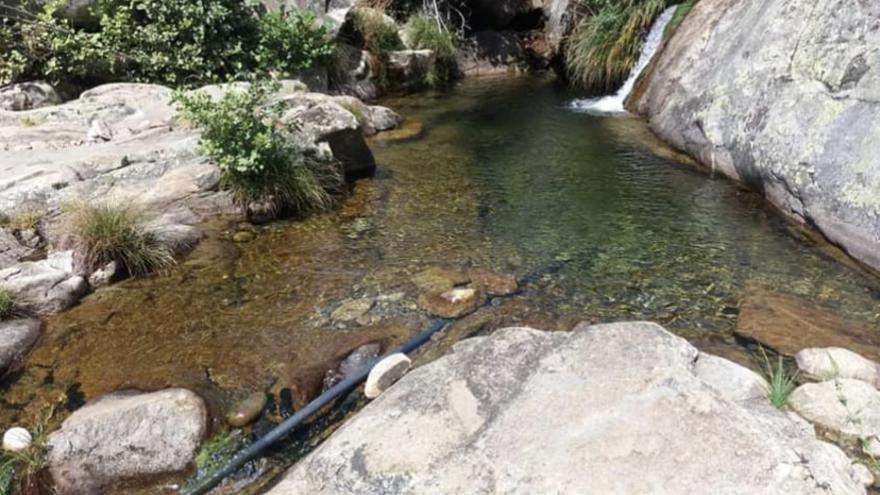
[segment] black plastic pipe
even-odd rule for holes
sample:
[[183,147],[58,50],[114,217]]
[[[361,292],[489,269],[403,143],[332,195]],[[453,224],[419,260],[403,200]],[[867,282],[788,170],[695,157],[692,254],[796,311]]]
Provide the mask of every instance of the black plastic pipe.
[[373,367],[380,361],[389,355],[399,353],[409,354],[429,341],[431,337],[445,326],[449,320],[441,318],[433,319],[428,328],[400,347],[379,358],[373,360],[362,368],[356,374],[345,379],[328,390],[274,428],[264,436],[235,454],[222,468],[203,480],[193,488],[185,492],[185,495],[204,495],[218,485],[228,476],[236,472],[245,464],[256,457],[262,452],[273,444],[286,436],[307,419],[328,404],[353,389],[366,379]]

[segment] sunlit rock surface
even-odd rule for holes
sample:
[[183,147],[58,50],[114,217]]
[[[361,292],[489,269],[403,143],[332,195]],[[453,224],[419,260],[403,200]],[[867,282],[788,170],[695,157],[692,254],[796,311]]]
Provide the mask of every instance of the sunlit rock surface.
[[773,409],[762,392],[762,380],[756,374],[731,362],[704,353],[655,324],[635,322],[591,326],[583,324],[568,333],[547,333],[525,328],[502,329],[491,336],[466,340],[456,345],[453,353],[411,372],[345,424],[319,448],[287,472],[269,493],[273,495],[299,494],[508,493],[640,493],[865,494],[859,475],[839,448],[817,440],[812,427],[796,416]]
[[705,0],[698,2],[660,55],[644,94],[630,105],[648,116],[652,127],[661,137],[717,171],[744,182],[764,193],[775,205],[798,220],[812,224],[857,259],[880,269],[880,137],[880,25],[880,3],[837,0]]

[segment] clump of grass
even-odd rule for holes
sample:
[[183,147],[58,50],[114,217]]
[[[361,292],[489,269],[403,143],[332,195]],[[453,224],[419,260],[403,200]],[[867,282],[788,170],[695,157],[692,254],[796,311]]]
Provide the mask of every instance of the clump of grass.
[[408,20],[404,27],[405,36],[411,48],[418,49],[428,49],[434,52],[436,60],[435,73],[430,76],[438,82],[448,81],[455,77],[457,70],[458,39],[456,35],[445,28],[436,18],[425,15],[415,15]]
[[160,241],[157,235],[147,228],[143,215],[133,207],[112,205],[107,203],[69,205],[67,209],[67,245],[73,248],[81,265],[88,271],[93,271],[115,261],[128,273],[135,276],[143,275],[172,266],[175,262],[171,249]]
[[589,89],[609,91],[620,85],[630,72],[639,57],[642,39],[653,22],[671,2],[671,0],[582,0],[581,5],[587,13],[578,23],[569,41],[566,51],[566,58],[570,77],[575,82]]
[[351,12],[353,27],[356,35],[360,37],[360,41],[365,50],[375,54],[383,54],[390,51],[399,50],[405,48],[399,36],[397,25],[387,17],[384,11],[375,8],[359,6],[354,8]]
[[6,319],[15,315],[16,308],[16,301],[15,294],[7,288],[0,287],[0,320]]
[[28,209],[13,213],[0,219],[0,226],[15,232],[33,230],[37,228],[41,220],[43,215],[41,211],[34,209]]
[[55,493],[51,486],[40,476],[40,472],[46,467],[46,441],[50,423],[54,417],[56,408],[52,406],[43,418],[41,418],[31,432],[32,440],[31,446],[21,452],[1,451],[0,456],[0,494],[4,495],[18,493]]
[[246,210],[249,205],[257,203],[268,205],[274,210],[291,209],[297,213],[329,209],[335,202],[334,193],[342,188],[342,176],[338,164],[322,161],[306,155],[282,130],[280,119],[283,108],[268,103],[268,95],[278,86],[264,83],[254,83],[245,91],[229,90],[217,101],[204,93],[178,93],[175,98],[183,117],[203,129],[200,142],[202,152],[216,162],[221,172],[222,187],[231,191],[236,202]]
[[669,38],[675,31],[691,10],[695,4],[697,0],[686,0],[677,6],[673,16],[665,27],[663,35],[664,40]]
[[789,372],[784,363],[781,354],[775,365],[771,364],[770,360],[763,347],[760,347],[761,354],[763,360],[765,377],[768,383],[768,398],[771,404],[778,409],[782,409],[787,405],[790,395],[796,388],[798,376],[797,372],[793,373]]
[[195,486],[202,480],[212,475],[229,461],[239,448],[242,442],[242,438],[240,434],[228,431],[224,431],[217,434],[202,444],[194,460],[196,471],[194,475],[187,483],[187,487],[191,488]]

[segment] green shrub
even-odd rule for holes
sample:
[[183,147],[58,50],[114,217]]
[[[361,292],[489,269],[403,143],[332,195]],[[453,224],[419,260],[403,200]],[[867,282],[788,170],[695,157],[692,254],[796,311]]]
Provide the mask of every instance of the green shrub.
[[279,128],[278,122],[281,110],[278,105],[267,104],[268,96],[276,87],[265,83],[254,83],[247,90],[231,89],[216,101],[203,92],[178,93],[175,97],[183,117],[203,129],[200,144],[203,152],[216,162],[221,172],[222,185],[231,191],[237,203],[246,208],[251,203],[269,204],[274,210],[289,208],[299,213],[329,208],[334,202],[333,192],[340,187],[342,179],[337,165],[319,161],[304,155]]
[[175,261],[171,249],[160,241],[155,233],[146,228],[143,216],[132,207],[101,203],[97,204],[72,204],[67,210],[67,245],[74,249],[78,260],[89,271],[95,270],[115,261],[131,275],[143,275],[172,266]]
[[158,83],[173,86],[192,86],[209,82],[221,82],[272,71],[285,73],[303,70],[325,57],[332,48],[325,29],[317,23],[313,14],[298,10],[261,15],[254,4],[239,0],[101,0],[95,8],[100,30],[88,31],[72,26],[57,13],[65,4],[65,0],[55,0],[45,5],[40,15],[5,17],[0,34],[0,44],[7,52],[0,60],[0,84],[24,79],[41,78],[56,84],[62,82],[86,86],[116,80]]
[[8,318],[14,315],[16,307],[16,303],[15,294],[8,289],[0,287],[0,319]]
[[671,2],[670,0],[582,0],[582,5],[588,13],[578,23],[571,37],[566,50],[566,59],[570,76],[574,82],[593,90],[610,90],[620,85],[629,74],[638,59],[643,35],[648,30],[655,19]]
[[778,356],[778,360],[775,366],[772,365],[763,347],[760,350],[763,358],[764,366],[764,370],[768,384],[768,396],[769,400],[774,407],[781,409],[787,405],[790,396],[797,386],[798,372],[790,373],[785,366],[782,356]]
[[437,73],[432,76],[439,81],[446,81],[455,77],[457,68],[458,41],[455,34],[447,30],[433,17],[424,15],[411,16],[404,27],[405,36],[411,48],[418,49],[429,49],[433,51],[436,57],[436,69]]
[[326,29],[318,24],[316,16],[309,10],[293,10],[281,12],[270,12],[261,17],[259,25],[259,40],[256,58],[258,66],[266,70],[290,73],[304,70],[320,62],[326,61],[334,51]]

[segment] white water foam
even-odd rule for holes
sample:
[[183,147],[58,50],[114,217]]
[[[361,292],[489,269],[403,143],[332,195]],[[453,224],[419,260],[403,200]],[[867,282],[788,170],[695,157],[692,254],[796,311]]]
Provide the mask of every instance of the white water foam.
[[623,85],[615,94],[594,98],[575,99],[567,106],[574,111],[601,115],[626,113],[624,102],[631,92],[638,77],[652,59],[662,42],[664,30],[672,18],[677,6],[668,7],[655,21],[641,48],[639,59]]

